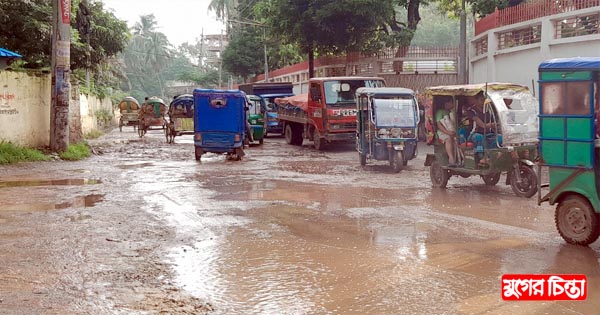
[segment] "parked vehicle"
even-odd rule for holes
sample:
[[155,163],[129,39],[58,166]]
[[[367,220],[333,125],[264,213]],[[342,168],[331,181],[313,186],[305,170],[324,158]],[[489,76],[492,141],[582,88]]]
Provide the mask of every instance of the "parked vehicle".
[[135,98],[129,96],[122,99],[118,106],[120,110],[119,127],[120,132],[122,132],[122,126],[133,126],[135,132],[138,126],[139,122],[138,111],[139,113],[140,106],[138,102]]
[[261,109],[261,97],[254,95],[248,95],[247,113],[248,121],[249,126],[252,133],[252,138],[248,134],[247,138],[248,144],[255,142],[259,142],[260,145],[262,145],[264,141],[265,129],[265,116]]
[[148,130],[159,129],[166,130],[166,124],[165,115],[168,109],[167,106],[162,99],[155,96],[148,99],[142,106],[141,110],[139,112],[139,123],[138,132],[140,137],[142,137],[146,134]]
[[274,101],[277,98],[286,97],[294,95],[293,90],[293,84],[290,82],[281,82],[279,83],[258,83],[244,84],[239,86],[240,90],[244,91],[248,95],[254,95],[260,98],[260,110],[264,117],[265,127],[264,138],[269,134],[267,133],[283,134],[283,126],[277,116],[277,106]]
[[194,135],[195,159],[200,160],[202,155],[207,152],[218,153],[226,153],[227,157],[235,160],[239,160],[245,155],[244,150],[244,140],[246,136],[246,128],[247,124],[246,113],[247,98],[244,92],[237,90],[194,89]]
[[168,113],[168,119],[166,119],[166,123],[165,134],[167,143],[174,143],[175,137],[194,133],[193,119],[194,115],[194,99],[192,94],[183,94],[178,96],[170,103]]
[[415,158],[417,154],[417,144],[418,138],[417,129],[419,121],[419,110],[415,94],[412,90],[403,88],[359,88],[356,92],[357,119],[356,138],[356,146],[359,156],[360,165],[365,166],[368,159],[383,160],[388,161],[395,172],[399,172],[407,164],[408,160]]
[[[428,143],[434,145],[434,154],[427,154],[425,165],[430,167],[430,177],[434,187],[445,188],[450,177],[456,174],[464,178],[474,175],[481,176],[486,185],[496,185],[499,181],[502,173],[507,173],[506,184],[510,185],[516,195],[529,198],[537,192],[537,176],[533,166],[537,155],[537,133],[538,119],[537,102],[526,86],[507,83],[489,83],[483,84],[444,86],[426,88],[425,108],[426,126],[428,130]],[[449,136],[440,127],[440,123],[445,130],[455,135]],[[451,162],[451,154],[455,161],[455,166]]]
[[[587,245],[596,241],[600,234],[600,127],[597,122],[600,117],[600,57],[579,57],[554,59],[542,62],[539,66],[539,81],[540,85],[539,108],[540,112],[539,137],[540,156],[538,172],[540,188],[550,188],[546,194],[538,193],[538,204],[546,202],[552,205],[557,204],[555,212],[555,221],[558,232],[568,244]],[[541,166],[548,167],[549,183],[541,185]]]
[[293,145],[302,145],[304,139],[312,140],[317,150],[322,150],[327,143],[338,141],[355,141],[356,135],[356,114],[355,93],[358,88],[363,87],[376,88],[385,86],[384,79],[376,77],[324,77],[309,79],[309,93],[274,99],[278,106],[278,120],[283,123],[286,142]]

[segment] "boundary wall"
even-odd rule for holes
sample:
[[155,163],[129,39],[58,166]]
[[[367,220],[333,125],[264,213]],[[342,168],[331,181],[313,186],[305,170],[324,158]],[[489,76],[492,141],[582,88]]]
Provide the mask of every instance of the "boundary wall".
[[[51,96],[51,78],[50,74],[38,72],[28,72],[0,71],[0,141],[9,141],[25,147],[49,147]],[[69,113],[69,138],[71,144],[83,140],[83,134],[95,129],[102,128],[96,116],[97,110],[105,110],[112,114],[114,120],[113,106],[110,99],[99,99],[93,96],[81,95],[77,86],[72,86]]]

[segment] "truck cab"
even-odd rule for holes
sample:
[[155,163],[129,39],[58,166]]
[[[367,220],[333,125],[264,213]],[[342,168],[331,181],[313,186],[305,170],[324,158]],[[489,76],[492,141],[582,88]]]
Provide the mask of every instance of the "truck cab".
[[354,141],[356,136],[356,111],[355,94],[357,89],[362,87],[373,88],[385,87],[385,82],[383,78],[375,77],[322,77],[309,79],[309,90],[307,94],[277,100],[279,107],[278,116],[284,127],[284,133],[287,143],[301,145],[303,139],[313,140],[315,148],[321,151],[327,143],[339,141]]

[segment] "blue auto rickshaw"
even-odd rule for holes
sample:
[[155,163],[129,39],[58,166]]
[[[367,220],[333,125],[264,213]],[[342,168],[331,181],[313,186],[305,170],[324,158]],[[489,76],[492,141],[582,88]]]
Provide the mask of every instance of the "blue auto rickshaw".
[[203,154],[208,152],[217,153],[226,153],[229,159],[240,160],[244,155],[244,147],[243,142],[245,138],[247,129],[246,112],[246,105],[247,101],[245,92],[235,90],[195,89],[193,93],[194,99],[194,135],[195,159],[199,161]]
[[363,87],[356,90],[357,120],[357,129],[356,148],[358,152],[361,166],[365,166],[368,159],[381,160],[388,160],[395,173],[399,172],[406,166],[408,161],[416,157],[417,153],[417,128],[419,120],[419,111],[415,93],[411,89],[401,88],[369,88]]

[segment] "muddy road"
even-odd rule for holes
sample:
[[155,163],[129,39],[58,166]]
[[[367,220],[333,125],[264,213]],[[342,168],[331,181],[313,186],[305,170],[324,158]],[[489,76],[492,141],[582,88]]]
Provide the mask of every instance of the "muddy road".
[[[424,158],[430,147],[420,146],[419,157],[399,174],[392,173],[385,162],[376,162],[362,169],[352,145],[331,146],[324,152],[315,151],[307,142],[303,147],[287,146],[282,138],[267,138],[263,146],[250,147],[243,162],[228,161],[222,156],[206,154],[200,164],[194,160],[192,136],[177,137],[174,144],[168,145],[160,131],[150,131],[141,141],[132,130],[115,131],[90,142],[97,154],[85,161],[29,163],[0,167],[0,314],[454,314],[596,314],[600,304],[600,242],[588,247],[566,246],[554,228],[552,206],[537,206],[534,199],[518,199],[506,185],[486,186],[480,178],[451,178],[447,190],[432,190]],[[504,302],[501,298],[501,275],[508,273],[564,274],[581,273],[588,275],[588,299],[580,302]]]

